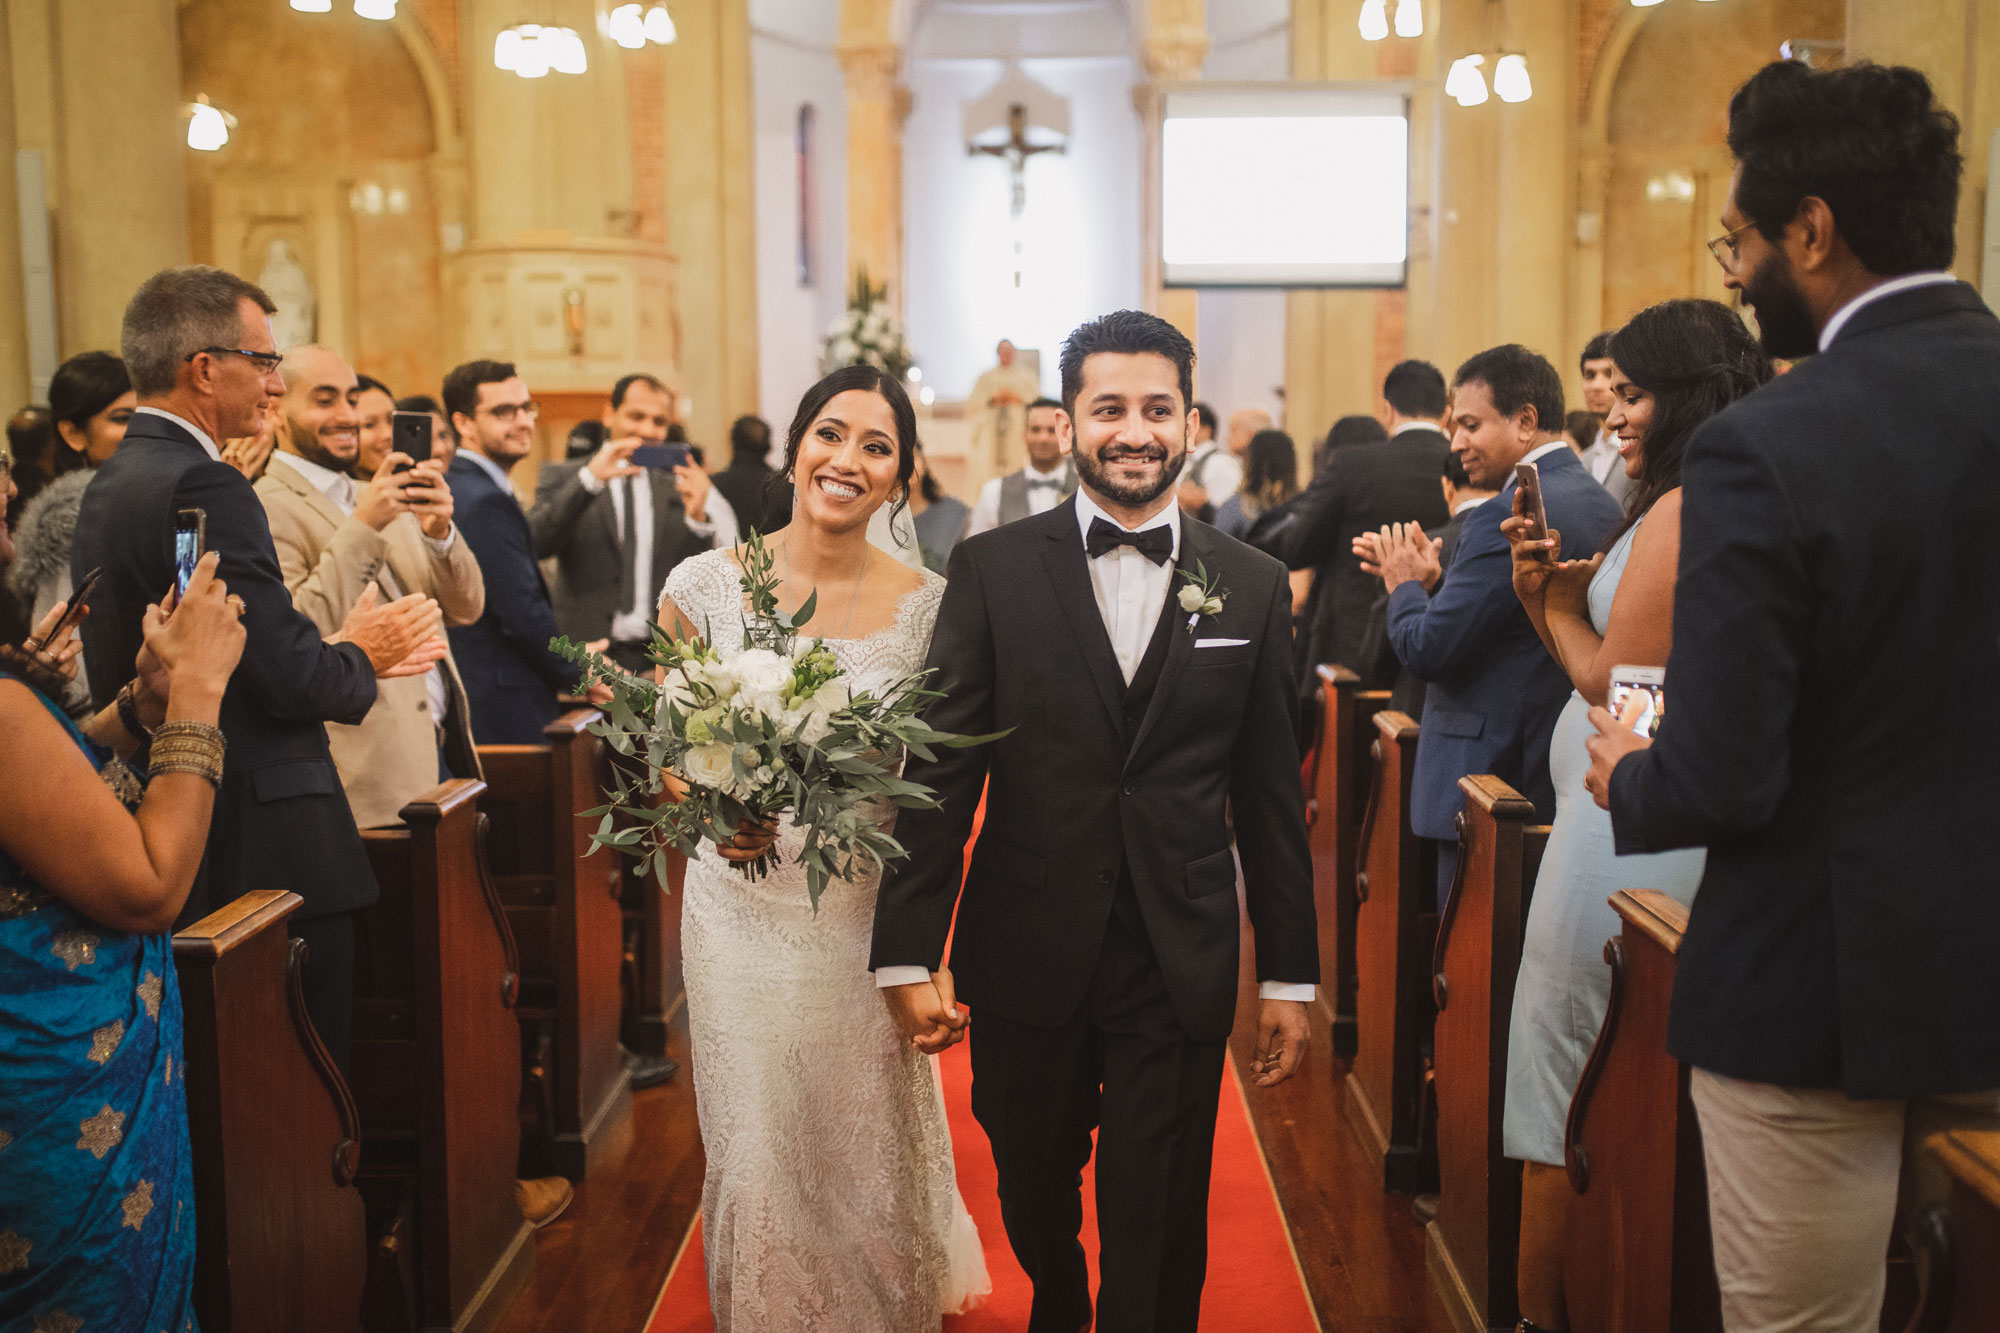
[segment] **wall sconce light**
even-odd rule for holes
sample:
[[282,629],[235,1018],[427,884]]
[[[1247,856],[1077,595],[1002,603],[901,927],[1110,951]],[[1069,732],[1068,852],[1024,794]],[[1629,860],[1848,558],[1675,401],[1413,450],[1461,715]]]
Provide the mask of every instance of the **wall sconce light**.
[[1422,36],[1424,31],[1422,0],[1398,0],[1395,13],[1394,28],[1396,35],[1403,38],[1416,38]]
[[533,24],[521,24],[503,30],[496,35],[493,57],[496,68],[530,79],[543,77],[549,73],[582,74],[587,70],[587,55],[580,36],[573,29]]
[[1529,100],[1532,95],[1532,84],[1526,65],[1525,56],[1517,53],[1501,54],[1495,68],[1493,80],[1493,92],[1505,103],[1520,103]]
[[1372,42],[1384,40],[1389,34],[1389,22],[1386,9],[1386,0],[1363,0],[1358,21],[1359,36],[1364,40]]
[[238,124],[235,117],[211,105],[205,94],[197,97],[196,101],[185,106],[184,110],[188,117],[187,143],[190,148],[202,151],[216,152],[230,140],[230,130]]
[[1458,58],[1451,66],[1446,79],[1444,91],[1464,108],[1483,104],[1488,98],[1486,82],[1481,68],[1486,61],[1483,55],[1474,54]]

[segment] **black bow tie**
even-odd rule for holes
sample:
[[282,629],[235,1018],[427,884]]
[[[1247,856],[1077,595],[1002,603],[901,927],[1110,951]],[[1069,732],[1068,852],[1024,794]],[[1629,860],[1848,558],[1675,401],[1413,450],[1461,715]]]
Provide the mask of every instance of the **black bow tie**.
[[1025,486],[1030,489],[1043,488],[1054,490],[1060,487],[1062,479],[1058,477],[1039,478],[1030,476],[1025,479]]
[[1163,524],[1135,532],[1124,529],[1101,518],[1093,518],[1088,531],[1086,549],[1089,557],[1096,558],[1121,546],[1130,546],[1155,565],[1165,565],[1172,555],[1173,535],[1171,527]]

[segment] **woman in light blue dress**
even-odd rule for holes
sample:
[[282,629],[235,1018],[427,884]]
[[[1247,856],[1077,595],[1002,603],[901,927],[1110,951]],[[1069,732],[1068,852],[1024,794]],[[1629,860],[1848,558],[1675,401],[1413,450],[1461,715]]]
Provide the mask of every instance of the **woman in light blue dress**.
[[1611,977],[1602,950],[1620,923],[1607,901],[1618,889],[1651,887],[1690,903],[1700,882],[1706,854],[1697,849],[1653,855],[1615,855],[1610,817],[1586,792],[1588,709],[1605,704],[1614,666],[1662,667],[1667,663],[1680,532],[1680,467],[1688,442],[1702,422],[1771,378],[1771,365],[1734,311],[1713,301],[1677,299],[1646,309],[1612,337],[1617,374],[1608,421],[1632,484],[1626,523],[1607,550],[1588,561],[1547,562],[1540,554],[1560,548],[1560,533],[1529,541],[1519,514],[1503,526],[1513,544],[1515,589],[1548,649],[1566,669],[1576,690],[1555,728],[1549,757],[1558,806],[1529,909],[1512,1014],[1503,1131],[1505,1153],[1525,1162],[1518,1286],[1525,1330],[1566,1328],[1561,1260],[1569,1186],[1563,1171],[1565,1126],[1575,1086],[1605,1018]]

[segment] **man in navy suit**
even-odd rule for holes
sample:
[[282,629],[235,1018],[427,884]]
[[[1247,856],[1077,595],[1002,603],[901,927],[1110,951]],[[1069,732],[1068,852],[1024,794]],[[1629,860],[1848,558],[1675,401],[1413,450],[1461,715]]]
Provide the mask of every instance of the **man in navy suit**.
[[359,723],[376,699],[376,677],[422,674],[444,653],[437,603],[419,595],[353,614],[331,641],[292,607],[261,501],[241,472],[220,461],[217,440],[255,435],[262,402],[285,391],[268,318],[275,306],[258,287],[219,269],[198,266],[163,270],[143,284],[124,313],[121,350],[139,400],[123,447],[97,471],[83,497],[72,555],[73,579],[103,569],[83,635],[89,679],[100,706],[111,703],[133,678],[144,610],[173,586],[176,512],[203,510],[206,547],[220,554],[219,576],[245,604],[246,649],[221,704],[220,724],[229,747],[202,870],[179,921],[185,925],[255,889],[286,888],[304,899],[289,928],[310,947],[304,978],[307,1008],[327,1048],[344,1064],[352,994],[352,913],[374,902],[378,891],[329,749],[323,722]]
[[447,474],[459,528],[479,562],[486,587],[485,609],[477,622],[447,631],[470,705],[474,735],[479,744],[543,744],[543,728],[561,713],[560,697],[574,690],[580,670],[547,646],[561,634],[545,580],[538,565],[529,520],[509,482],[509,470],[533,451],[538,409],[512,363],[482,360],[459,365],[446,376],[443,386],[444,407],[460,445]]
[[1388,633],[1399,662],[1428,684],[1411,794],[1411,830],[1437,846],[1439,903],[1444,901],[1456,864],[1454,818],[1464,807],[1458,779],[1474,773],[1493,773],[1535,803],[1544,820],[1555,815],[1548,754],[1555,723],[1572,690],[1567,675],[1542,644],[1513,590],[1510,546],[1499,525],[1512,513],[1518,463],[1537,464],[1550,527],[1563,539],[1563,558],[1587,558],[1601,548],[1623,518],[1618,504],[1587,472],[1563,437],[1564,401],[1560,375],[1544,357],[1513,343],[1481,352],[1460,365],[1453,384],[1452,446],[1473,486],[1500,494],[1467,515],[1448,570],[1439,563],[1437,545],[1416,523],[1356,539],[1355,550],[1382,576],[1389,593]]
[[1598,709],[1588,786],[1609,809],[1620,854],[1706,846],[1707,867],[1679,953],[1667,1046],[1693,1068],[1689,1088],[1702,1128],[1715,1258],[1727,1327],[1856,1330],[1879,1326],[1892,1225],[1942,1193],[1943,1176],[1920,1155],[1927,1132],[1948,1127],[2000,1130],[2000,851],[1991,833],[2000,793],[2000,561],[1991,518],[2000,499],[2000,324],[1973,288],[1951,276],[1961,168],[1957,123],[1916,70],[1865,65],[1822,72],[1781,61],[1749,79],[1730,104],[1729,144],[1738,164],[1714,249],[1729,287],[1742,292],[1772,356],[1808,360],[1704,424],[1686,451],[1679,569],[1666,686],[1672,709],[1650,748]]

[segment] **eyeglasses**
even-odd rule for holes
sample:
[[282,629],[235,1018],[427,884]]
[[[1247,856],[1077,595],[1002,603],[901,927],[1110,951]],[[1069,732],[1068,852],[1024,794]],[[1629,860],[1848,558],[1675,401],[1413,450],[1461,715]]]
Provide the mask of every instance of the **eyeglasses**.
[[538,418],[540,407],[538,403],[532,401],[521,404],[501,404],[479,409],[488,413],[497,421],[504,423],[511,423],[519,417],[532,421]]
[[1708,249],[1725,272],[1733,275],[1740,260],[1739,246],[1737,237],[1756,224],[1752,222],[1747,222],[1737,228],[1706,243]]
[[197,356],[205,354],[214,355],[236,355],[251,361],[260,373],[268,375],[278,370],[282,363],[283,355],[273,352],[267,353],[238,348],[216,347],[212,346],[199,349],[184,356],[184,361],[190,362]]

